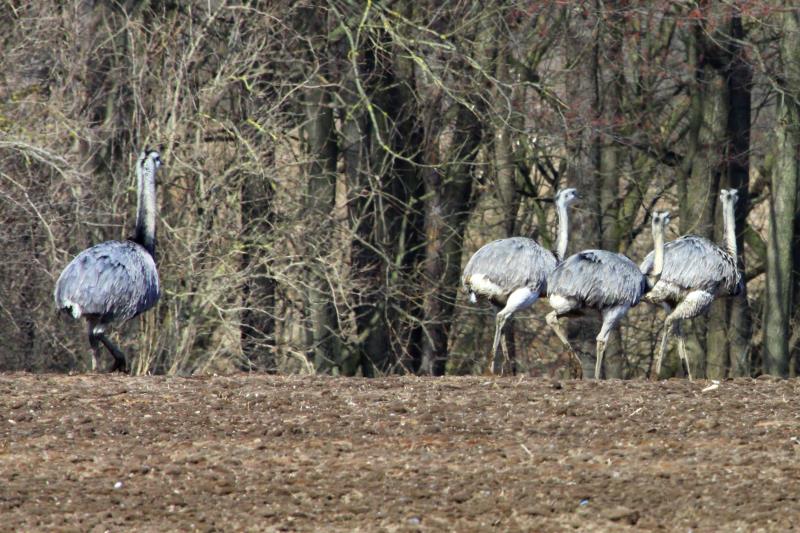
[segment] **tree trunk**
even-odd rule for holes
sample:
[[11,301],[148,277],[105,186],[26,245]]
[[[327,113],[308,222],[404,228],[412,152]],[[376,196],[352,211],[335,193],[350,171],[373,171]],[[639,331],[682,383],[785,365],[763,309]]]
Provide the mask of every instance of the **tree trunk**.
[[[624,252],[621,248],[621,223],[620,180],[623,173],[624,153],[617,140],[623,117],[622,104],[624,79],[622,67],[624,63],[622,49],[623,38],[621,28],[624,21],[620,18],[616,1],[605,6],[599,2],[595,5],[603,24],[594,44],[595,61],[594,90],[598,123],[602,129],[595,137],[596,171],[597,181],[600,186],[599,220],[600,224],[600,245],[602,249]],[[621,328],[613,329],[607,342],[603,370],[606,378],[622,379],[626,360],[622,348]]]
[[767,264],[766,296],[764,318],[764,372],[787,378],[789,371],[789,353],[790,315],[792,303],[794,229],[797,204],[798,169],[797,151],[800,144],[800,111],[796,102],[798,84],[800,80],[800,29],[797,11],[787,10],[782,13],[783,29],[780,46],[782,69],[782,92],[777,99],[777,109],[775,155],[771,178]]
[[[507,48],[508,42],[507,36],[500,35],[494,63],[495,67],[495,77],[499,80],[511,85],[510,100],[512,108],[502,110],[500,116],[509,116],[508,121],[503,121],[494,128],[493,148],[495,181],[503,225],[503,234],[507,237],[515,235],[517,223],[517,213],[519,205],[518,180],[517,176],[518,160],[522,155],[517,147],[521,145],[516,139],[516,133],[524,129],[524,116],[519,112],[524,104],[524,88],[511,77],[508,64],[508,55],[512,52]],[[504,330],[509,361],[502,360],[502,374],[515,374],[517,369],[514,323],[513,318],[506,323]],[[495,354],[496,360],[499,354]]]
[[[571,213],[573,228],[581,228],[570,235],[569,253],[600,246],[602,238],[601,226],[602,210],[602,186],[598,174],[600,155],[593,125],[598,118],[599,102],[598,83],[598,45],[593,34],[597,19],[595,11],[587,16],[575,13],[567,29],[569,33],[565,51],[567,62],[573,66],[567,74],[567,95],[570,106],[565,143],[568,153],[567,182],[577,189],[582,198],[579,208]],[[596,314],[589,313],[565,321],[570,342],[579,354],[595,354],[596,336],[600,329],[600,320]],[[592,375],[594,365],[590,355],[583,357],[585,375]],[[588,49],[589,55],[584,57]]]
[[[420,374],[443,375],[446,368],[449,330],[460,275],[463,234],[470,209],[474,163],[481,138],[481,127],[474,114],[461,104],[457,104],[457,109],[452,142],[453,148],[447,158],[448,164],[425,170],[426,193],[425,222],[427,241],[425,249],[424,273],[426,286],[423,297],[424,329]],[[426,148],[429,164],[438,160],[434,153],[438,148],[433,139],[429,138]]]
[[[387,272],[392,268],[391,257],[395,234],[390,235],[388,225],[393,225],[400,215],[392,205],[392,196],[385,190],[392,187],[394,179],[391,155],[383,148],[382,143],[389,143],[397,105],[387,93],[394,84],[387,63],[389,59],[381,56],[368,44],[360,50],[348,50],[344,57],[350,58],[354,53],[358,72],[354,70],[352,61],[348,60],[343,79],[343,99],[346,106],[342,111],[343,120],[342,135],[345,174],[348,182],[350,223],[354,236],[351,253],[353,275],[358,281],[355,309],[357,333],[357,356],[354,360],[365,376],[373,376],[389,371],[393,363],[387,322],[388,302]],[[370,116],[356,82],[359,82],[375,112]]]
[[788,340],[790,332],[790,313],[792,301],[791,289],[792,285],[793,251],[797,187],[797,161],[795,156],[797,144],[793,130],[797,125],[798,115],[795,105],[786,100],[778,103],[779,118],[776,127],[776,159],[771,179],[769,214],[769,233],[767,255],[766,297],[764,319],[764,372],[787,378],[789,367],[789,351]]
[[[700,23],[696,23],[690,42],[689,57],[695,67],[696,79],[691,89],[689,114],[690,128],[687,140],[689,144],[678,186],[680,209],[680,234],[692,233],[715,241],[714,225],[720,182],[720,154],[713,151],[720,145],[726,118],[723,80],[706,60],[703,31]],[[710,347],[707,342],[707,318],[697,317],[683,323],[693,376],[701,377],[706,375],[707,361],[716,369],[727,352],[716,340],[720,335],[715,336]]]
[[[353,296],[356,327],[356,362],[366,377],[389,372],[400,367],[411,368],[422,350],[416,341],[407,345],[416,325],[408,317],[413,316],[419,307],[405,288],[407,276],[419,266],[424,235],[420,206],[424,190],[416,164],[421,143],[415,97],[410,88],[415,86],[414,63],[393,47],[387,34],[376,29],[371,38],[340,51],[342,116],[342,147],[345,177],[347,181],[349,222],[353,237],[351,248],[351,274],[355,281]],[[411,2],[399,2],[394,8],[410,17]],[[410,362],[403,357],[408,353],[412,354]],[[351,13],[350,21],[360,19]],[[347,372],[357,369],[348,365]]]
[[[371,178],[376,169],[371,166],[372,151],[380,148],[370,144],[373,126],[366,111],[366,105],[356,83],[368,87],[375,61],[371,50],[352,50],[348,48],[341,53],[342,68],[340,97],[344,104],[342,110],[341,145],[348,196],[349,225],[354,236],[351,246],[351,273],[355,285],[353,295],[355,317],[357,332],[356,347],[353,359],[345,365],[344,374],[351,375],[361,366],[365,375],[373,376],[377,365],[385,369],[385,360],[388,354],[388,339],[385,334],[386,329],[382,323],[383,310],[381,295],[385,293],[382,281],[383,262],[379,254],[379,228],[381,196],[380,181]],[[354,53],[358,70],[357,72],[350,59]],[[372,105],[373,93],[366,95]]]
[[393,59],[393,72],[397,82],[392,87],[386,109],[395,114],[395,136],[393,140],[397,152],[409,155],[407,159],[396,159],[393,163],[393,175],[387,187],[388,194],[395,199],[394,209],[395,215],[387,217],[387,229],[384,238],[392,242],[394,269],[391,276],[392,292],[390,315],[393,327],[404,333],[405,339],[398,339],[399,366],[405,370],[416,372],[422,362],[423,312],[415,289],[420,270],[425,258],[425,223],[424,206],[426,189],[423,177],[423,156],[419,147],[424,145],[423,127],[417,114],[416,95],[408,88],[416,86],[413,60],[399,53]]
[[244,242],[242,262],[242,267],[249,273],[242,289],[243,309],[240,328],[242,350],[251,367],[272,372],[277,371],[274,349],[275,345],[275,281],[272,277],[259,252],[262,236],[271,230],[274,217],[272,206],[272,185],[268,183],[263,175],[252,174],[245,177],[241,193],[241,204]]
[[[736,205],[735,218],[737,233],[737,249],[739,253],[738,264],[744,276],[746,270],[744,248],[744,230],[749,209],[749,186],[752,70],[744,55],[741,44],[746,37],[741,18],[736,12],[731,18],[729,32],[730,40],[727,44],[730,59],[725,70],[727,102],[727,129],[725,186],[739,190],[739,200]],[[729,376],[750,376],[750,364],[752,328],[751,310],[747,298],[747,288],[745,284],[745,291],[738,297],[726,300],[728,324]]]
[[305,105],[306,116],[305,139],[310,159],[307,169],[307,191],[305,206],[308,217],[307,270],[308,275],[306,297],[308,323],[306,336],[309,347],[309,355],[318,372],[340,372],[340,355],[341,349],[338,336],[338,322],[330,287],[325,274],[325,258],[332,236],[330,229],[330,216],[334,209],[335,201],[337,149],[330,96],[324,88],[314,87],[307,90]]

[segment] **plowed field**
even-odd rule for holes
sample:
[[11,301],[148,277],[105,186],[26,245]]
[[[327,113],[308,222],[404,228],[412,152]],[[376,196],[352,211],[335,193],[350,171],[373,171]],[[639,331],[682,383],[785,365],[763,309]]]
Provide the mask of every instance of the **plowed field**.
[[707,381],[606,382],[480,377],[354,379],[252,375],[193,378],[0,374],[0,530],[158,531],[162,530],[345,531],[558,531],[567,530],[782,531],[800,525],[800,381],[725,380],[711,391]]

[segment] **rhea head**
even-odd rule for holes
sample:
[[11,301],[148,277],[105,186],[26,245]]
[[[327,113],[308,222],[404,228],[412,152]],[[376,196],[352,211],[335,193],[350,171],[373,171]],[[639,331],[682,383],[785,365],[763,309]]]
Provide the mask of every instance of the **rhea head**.
[[560,190],[556,193],[555,200],[556,205],[562,205],[566,207],[571,205],[577,201],[580,200],[580,196],[575,188],[565,188]]
[[724,204],[729,202],[734,206],[738,200],[738,190],[734,188],[729,189],[722,189],[720,192],[720,199]]

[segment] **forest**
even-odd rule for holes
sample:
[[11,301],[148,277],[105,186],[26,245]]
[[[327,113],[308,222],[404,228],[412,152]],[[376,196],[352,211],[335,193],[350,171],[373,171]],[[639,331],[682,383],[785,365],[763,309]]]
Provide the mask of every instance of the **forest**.
[[[143,147],[157,147],[164,163],[158,179],[157,260],[163,294],[155,309],[112,332],[129,355],[133,374],[176,374],[252,372],[379,376],[390,374],[480,374],[493,341],[495,309],[470,304],[459,280],[466,261],[482,244],[509,236],[528,236],[552,250],[556,236],[555,193],[570,186],[583,197],[572,209],[568,253],[593,247],[625,254],[638,264],[654,247],[649,224],[654,211],[671,212],[667,241],[688,233],[723,242],[720,190],[737,189],[735,217],[738,264],[746,282],[740,295],[716,300],[707,315],[685,322],[693,377],[796,376],[800,349],[800,221],[797,196],[800,159],[800,10],[787,1],[575,1],[485,0],[156,1],[3,1],[0,10],[0,302],[0,371],[86,371],[90,354],[84,326],[57,314],[52,291],[60,272],[77,253],[96,242],[130,236],[136,212],[135,161]],[[644,376],[651,369],[664,326],[665,310],[642,302],[628,313],[606,349],[605,376],[624,379]],[[543,319],[550,308],[541,300],[506,325],[510,360],[498,362],[508,374],[549,375],[564,369],[564,348]],[[567,320],[569,338],[592,370],[598,316]],[[684,376],[673,342],[661,376]]]

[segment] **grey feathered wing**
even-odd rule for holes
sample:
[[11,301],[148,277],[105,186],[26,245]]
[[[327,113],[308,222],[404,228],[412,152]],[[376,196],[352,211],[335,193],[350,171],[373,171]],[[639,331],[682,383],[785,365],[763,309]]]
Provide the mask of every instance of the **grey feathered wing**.
[[548,281],[551,294],[576,299],[585,306],[599,309],[621,305],[637,306],[646,289],[646,279],[637,267],[630,259],[623,255],[603,250],[586,250],[570,256],[554,270]]
[[[693,235],[687,235],[665,244],[665,250],[663,270],[660,280],[671,283],[682,289],[689,290],[700,290],[715,294],[721,289],[731,294],[735,294],[741,282],[741,276],[735,264],[728,255],[717,245],[705,238]],[[641,263],[640,268],[643,273],[648,274],[653,269],[654,253],[650,252]]]
[[160,289],[157,269],[152,257],[143,247],[130,241],[107,241],[94,246],[80,253],[64,270],[57,281],[54,295],[57,308],[62,309],[70,309],[76,303],[80,308],[80,315],[98,315],[103,322],[120,321],[128,320],[149,309],[156,303],[160,296]]
[[497,288],[497,293],[486,296],[508,296],[503,292],[526,286],[545,295],[547,286],[547,278],[555,269],[557,262],[554,254],[531,239],[523,237],[513,237],[493,241],[480,248],[470,259],[464,269],[462,276],[462,284],[467,291],[472,291],[473,275],[479,275]]

